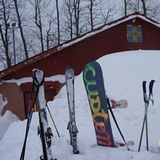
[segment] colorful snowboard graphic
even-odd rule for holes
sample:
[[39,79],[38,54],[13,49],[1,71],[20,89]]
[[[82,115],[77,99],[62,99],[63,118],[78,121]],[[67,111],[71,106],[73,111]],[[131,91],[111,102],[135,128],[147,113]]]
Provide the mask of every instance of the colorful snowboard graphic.
[[97,62],[93,61],[88,64],[85,67],[83,71],[83,77],[84,83],[86,90],[90,106],[93,120],[96,134],[97,141],[98,145],[106,146],[111,147],[115,147],[114,141],[113,138],[111,126],[109,117],[108,108],[106,101],[106,96],[105,91],[103,78],[102,71],[100,66]]

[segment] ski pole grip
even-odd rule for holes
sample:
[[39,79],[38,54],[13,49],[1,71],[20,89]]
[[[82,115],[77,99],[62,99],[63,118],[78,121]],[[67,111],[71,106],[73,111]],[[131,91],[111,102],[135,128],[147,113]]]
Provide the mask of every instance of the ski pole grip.
[[142,86],[144,95],[145,93],[146,95],[146,81],[143,81]]
[[152,96],[153,91],[153,87],[155,80],[151,80],[149,86],[149,92]]

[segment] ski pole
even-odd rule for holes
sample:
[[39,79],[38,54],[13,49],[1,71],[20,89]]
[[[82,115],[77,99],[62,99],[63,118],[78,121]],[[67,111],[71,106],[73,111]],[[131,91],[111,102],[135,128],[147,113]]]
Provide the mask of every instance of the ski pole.
[[142,139],[144,128],[146,116],[145,114],[143,121],[141,133],[140,139],[139,143],[138,152],[140,151]]
[[144,115],[142,127],[140,139],[139,143],[138,152],[140,151],[142,140],[144,130],[145,122],[146,124],[146,142],[148,142],[147,138],[148,139],[147,129],[148,131],[148,126],[146,122],[147,121],[147,117],[148,103],[148,98],[146,92],[146,83],[148,82],[144,81],[142,83],[143,95],[145,106],[145,114]]
[[53,124],[56,130],[58,137],[60,137],[60,135],[57,128],[53,118],[49,108],[47,104],[46,106],[48,111],[51,118]]
[[151,100],[153,106],[154,103],[153,96],[153,87],[155,80],[151,80],[149,86],[149,100]]
[[148,116],[147,115],[149,103],[149,97],[147,97],[146,88],[146,81],[143,81],[142,85],[144,97],[145,107],[145,113],[146,119],[145,117],[146,131],[146,146],[147,152],[149,150],[148,143]]
[[[32,89],[29,102],[28,108],[27,121],[25,135],[24,141],[21,154],[20,156],[20,160],[24,160],[26,147],[27,140],[30,127],[33,113],[33,107],[36,102],[36,100],[37,90],[34,94],[34,80],[32,83]],[[34,96],[35,93],[35,98]]]
[[113,119],[120,134],[128,150],[129,152],[130,150],[126,141],[121,131],[116,119],[114,114],[112,110],[110,104],[109,99],[107,96],[107,101],[109,109],[111,113]]
[[[146,106],[145,106],[147,110],[147,111],[145,111],[148,112],[148,109],[150,100],[152,101],[152,105],[154,103],[153,99],[150,98],[153,96],[153,86],[155,81],[153,80],[151,80],[149,84],[149,94],[148,99],[146,103]],[[148,120],[147,116],[148,118],[147,114],[147,112],[146,115],[146,147],[147,151],[149,151],[149,147],[148,136]]]

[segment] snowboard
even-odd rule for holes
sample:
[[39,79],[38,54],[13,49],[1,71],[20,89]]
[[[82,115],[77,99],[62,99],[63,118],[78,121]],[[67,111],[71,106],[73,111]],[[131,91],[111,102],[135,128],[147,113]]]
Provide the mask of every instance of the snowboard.
[[66,68],[65,73],[66,85],[67,95],[69,111],[69,120],[67,128],[69,130],[70,138],[70,144],[71,144],[73,148],[73,152],[74,154],[78,154],[79,152],[77,145],[77,135],[78,131],[76,123],[75,114],[75,103],[74,86],[74,71],[71,67],[67,67],[69,68]]
[[104,85],[103,74],[101,68],[101,67],[98,62],[93,61],[88,64],[85,67],[83,71],[83,78],[84,84],[86,91],[90,107],[93,120],[94,124],[95,131],[96,135],[97,143],[99,145],[111,147],[115,147],[112,131],[109,115],[108,108],[108,106],[106,102],[107,97],[106,96]]

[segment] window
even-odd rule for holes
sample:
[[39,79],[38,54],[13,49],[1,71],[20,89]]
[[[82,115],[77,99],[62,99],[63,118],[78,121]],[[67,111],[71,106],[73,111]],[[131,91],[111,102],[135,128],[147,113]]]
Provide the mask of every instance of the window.
[[141,25],[135,26],[131,25],[127,25],[127,39],[129,43],[142,43],[143,42],[142,37],[142,26]]

